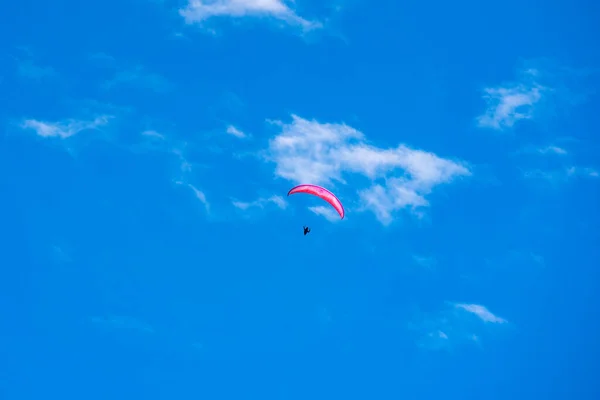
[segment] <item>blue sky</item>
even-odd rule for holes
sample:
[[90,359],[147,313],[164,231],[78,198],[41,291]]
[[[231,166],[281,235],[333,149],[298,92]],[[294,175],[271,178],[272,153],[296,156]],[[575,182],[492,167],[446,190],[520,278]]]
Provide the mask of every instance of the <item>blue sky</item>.
[[[4,399],[438,399],[599,399],[598,368],[599,243],[599,96],[598,3],[589,1],[421,2],[413,1],[315,0],[128,0],[95,2],[22,0],[5,4],[0,15],[0,175],[1,277],[0,396]],[[346,219],[339,221],[325,202],[306,195],[285,196],[296,183],[322,184],[336,193],[346,207]],[[313,229],[305,238],[303,224]]]

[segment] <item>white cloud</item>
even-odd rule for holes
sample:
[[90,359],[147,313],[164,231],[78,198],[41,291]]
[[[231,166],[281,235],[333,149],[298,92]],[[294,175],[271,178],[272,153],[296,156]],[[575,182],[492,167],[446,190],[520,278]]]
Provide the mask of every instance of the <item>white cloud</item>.
[[485,307],[481,305],[475,304],[468,304],[460,303],[455,305],[455,307],[466,311],[475,315],[483,321],[493,323],[506,323],[506,320],[495,315],[491,312]]
[[[503,324],[508,325],[507,321],[493,314],[483,306],[475,304],[468,304],[446,303],[446,307],[434,313],[417,311],[408,326],[416,335],[416,343],[419,347],[430,350],[451,350],[463,345],[482,345],[482,335],[489,334],[489,330],[484,329],[482,322],[497,325]],[[465,315],[471,315],[476,318],[465,318]]]
[[232,203],[234,207],[242,210],[246,210],[253,207],[263,208],[270,203],[274,204],[281,209],[285,209],[287,206],[287,202],[280,196],[272,196],[268,198],[260,198],[254,201],[250,202],[233,201]]
[[424,349],[433,350],[446,350],[451,348],[452,344],[448,335],[444,331],[440,330],[435,330],[422,335],[417,341],[417,346]]
[[534,107],[542,98],[543,93],[550,89],[537,83],[535,79],[538,71],[531,69],[524,72],[523,78],[520,82],[508,84],[504,86],[490,87],[484,89],[484,98],[487,104],[487,109],[483,114],[477,118],[478,126],[500,130],[513,127],[519,121],[533,118],[534,114]]
[[57,137],[62,139],[66,139],[86,130],[96,129],[101,126],[106,125],[111,117],[109,116],[101,116],[91,120],[77,120],[71,119],[63,121],[53,122],[42,121],[33,119],[27,119],[20,125],[24,129],[31,129],[35,131],[38,136],[45,137]]
[[188,184],[188,188],[189,186],[193,191],[197,199],[204,205],[207,212],[209,212],[210,208],[209,204],[204,193],[191,184]]
[[301,17],[282,0],[188,0],[186,7],[179,10],[180,15],[185,19],[186,23],[190,24],[202,22],[214,17],[229,17],[234,18],[251,17],[271,17],[282,21],[290,25],[300,26],[305,30],[315,29],[322,26],[319,22],[307,20]]
[[318,215],[322,216],[331,222],[337,222],[341,221],[339,214],[330,207],[322,206],[315,206],[311,207],[308,207],[309,210],[315,214]]
[[142,135],[148,137],[157,139],[161,140],[165,140],[165,136],[158,132],[153,130],[147,130],[142,132]]
[[362,132],[344,124],[320,123],[314,120],[310,121],[292,114],[292,122],[288,124],[278,121],[272,121],[281,128],[281,132],[269,142],[269,148],[265,160],[275,163],[275,174],[280,177],[298,183],[308,183],[326,185],[331,185],[335,182],[345,184],[344,175],[353,174],[361,176],[370,182],[365,186],[357,186],[362,208],[372,211],[383,224],[391,223],[395,211],[408,207],[414,211],[429,204],[425,198],[435,186],[452,181],[455,177],[471,175],[470,171],[463,163],[441,158],[432,153],[414,149],[401,145],[395,148],[382,149],[368,143]]
[[574,176],[578,175],[580,176],[596,178],[600,176],[599,175],[598,171],[592,168],[587,167],[571,166],[566,171],[568,176]]
[[546,154],[565,155],[569,153],[564,149],[560,147],[556,146],[548,146],[546,147],[538,148],[538,152],[541,154]]
[[246,138],[247,136],[246,134],[235,127],[230,125],[230,126],[227,127],[226,133],[227,133],[238,138]]
[[175,184],[180,185],[184,185],[190,188],[193,192],[196,198],[203,204],[205,208],[207,213],[210,211],[210,206],[209,201],[208,203],[205,193],[200,190],[191,184],[183,182],[184,181],[176,181]]

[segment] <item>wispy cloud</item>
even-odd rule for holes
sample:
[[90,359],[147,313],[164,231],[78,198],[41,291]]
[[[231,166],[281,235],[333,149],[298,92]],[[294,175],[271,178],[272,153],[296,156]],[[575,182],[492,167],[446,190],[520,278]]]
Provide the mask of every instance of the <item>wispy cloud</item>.
[[164,140],[166,139],[164,135],[154,130],[147,130],[142,132],[142,135],[147,137],[154,138],[160,140]]
[[537,149],[537,152],[541,154],[546,154],[553,155],[551,154],[558,155],[565,155],[569,153],[564,149],[560,147],[550,145],[552,146],[541,147]]
[[450,339],[447,333],[441,330],[437,329],[432,331],[428,332],[422,336],[417,340],[417,345],[422,348],[430,350],[440,350],[449,348],[451,345]]
[[52,249],[52,258],[57,262],[63,264],[65,263],[69,263],[73,261],[72,258],[67,250],[62,246],[57,245],[53,245],[51,249]]
[[317,215],[319,215],[327,219],[328,221],[333,222],[337,222],[341,221],[339,214],[332,209],[331,207],[321,206],[313,206],[307,208],[312,212]]
[[234,207],[242,210],[246,210],[253,207],[264,208],[268,204],[273,204],[281,209],[285,209],[287,206],[287,202],[280,196],[273,196],[266,198],[260,198],[254,201],[250,202],[233,201],[232,203]]
[[137,153],[144,153],[150,151],[152,152],[163,153],[176,159],[178,165],[177,178],[179,182],[186,181],[186,177],[187,173],[191,172],[195,164],[189,161],[187,153],[188,142],[174,139],[168,135],[162,133],[152,129],[141,132],[142,140],[132,145],[128,145],[128,149]]
[[206,212],[209,213],[210,211],[210,205],[206,197],[205,193],[197,188],[193,185],[182,181],[176,181],[175,183],[179,185],[184,185],[191,189],[197,200],[201,202],[205,208]]
[[108,123],[111,117],[104,115],[91,120],[80,120],[70,119],[62,121],[52,122],[29,119],[25,120],[20,126],[24,129],[30,129],[35,131],[38,136],[45,137],[54,137],[62,139],[67,139],[83,131],[96,129]]
[[48,78],[54,78],[58,77],[57,71],[53,68],[49,66],[45,66],[36,60],[35,52],[31,49],[27,47],[18,46],[16,49],[22,55],[15,56],[11,56],[16,63],[17,73],[20,77],[32,80],[39,81]]
[[481,337],[487,332],[483,329],[486,323],[490,326],[507,325],[508,321],[495,315],[482,305],[461,303],[447,303],[444,308],[434,313],[417,312],[407,327],[416,334],[416,344],[420,347],[429,350],[451,350],[462,345],[481,345]]
[[588,167],[572,166],[566,170],[568,176],[579,176],[597,178],[600,176],[598,171],[596,169]]
[[308,183],[330,185],[335,183],[346,184],[345,177],[353,174],[366,178],[369,182],[367,186],[359,186],[358,194],[361,204],[361,209],[373,211],[380,222],[386,224],[392,221],[394,212],[403,208],[416,209],[430,205],[425,198],[437,185],[449,182],[458,177],[471,175],[470,171],[464,163],[441,158],[432,153],[420,150],[412,149],[403,144],[393,148],[382,149],[368,143],[363,133],[345,124],[320,123],[314,120],[310,121],[292,114],[292,122],[288,124],[278,121],[271,122],[281,128],[281,132],[270,141],[265,160],[275,163],[275,175],[296,183]]
[[226,132],[228,134],[234,136],[238,138],[246,138],[247,136],[244,132],[231,125],[227,127]]
[[288,5],[282,0],[188,0],[187,6],[179,10],[180,15],[184,18],[187,24],[200,23],[214,17],[228,17],[232,18],[255,17],[269,17],[277,19],[284,22],[289,25],[298,26],[305,30],[320,28],[322,24],[316,21],[310,21],[301,17]]
[[55,77],[58,75],[55,70],[51,67],[47,66],[41,66],[35,63],[31,60],[18,60],[17,70],[18,74],[22,77],[35,80],[41,80],[45,78]]
[[205,207],[207,212],[209,211],[210,207],[205,195],[205,194],[194,186],[190,184],[187,185],[193,190],[193,191],[196,197]]
[[169,91],[173,88],[173,84],[160,74],[150,71],[142,65],[129,65],[119,62],[112,56],[105,53],[99,52],[97,53],[92,53],[88,55],[88,60],[97,66],[111,70],[114,74],[112,78],[105,81],[102,85],[103,90],[110,90],[120,85],[128,85],[133,87],[137,87],[150,90],[159,93],[163,93]]
[[552,170],[534,169],[524,171],[523,176],[527,179],[540,179],[552,184],[564,183],[574,178],[596,178],[600,177],[599,171],[591,167],[571,166],[570,166]]
[[117,65],[117,63],[116,59],[112,56],[108,54],[102,52],[99,52],[95,53],[91,53],[87,56],[88,60],[101,66],[105,66],[112,67]]
[[532,69],[528,69],[522,72],[522,76],[519,81],[500,86],[485,88],[483,97],[487,104],[487,108],[483,114],[477,118],[477,122],[480,127],[489,128],[497,130],[501,130],[513,127],[518,121],[532,119],[534,116],[534,106],[541,100],[544,93],[551,89],[541,85],[535,80],[539,71]]
[[456,308],[461,309],[476,316],[480,319],[485,322],[494,323],[506,323],[506,320],[495,315],[491,312],[484,306],[476,304],[469,304],[459,303],[454,305]]
[[568,150],[562,147],[553,144],[544,146],[530,146],[518,152],[532,154],[545,157],[541,160],[530,159],[529,163],[535,163],[533,167],[524,168],[523,176],[528,179],[541,179],[553,184],[569,181],[574,178],[594,178],[599,177],[599,173],[597,169],[589,166],[581,166],[577,160],[577,152],[574,150]]
[[103,86],[104,90],[111,90],[116,86],[122,84],[136,86],[144,89],[148,89],[159,93],[163,93],[168,91],[172,88],[172,84],[166,79],[162,75],[148,71],[143,66],[137,66],[135,67],[121,70],[117,72],[113,78],[105,82]]
[[501,255],[489,258],[485,260],[487,267],[490,267],[489,271],[496,276],[503,271],[511,271],[515,268],[521,271],[532,271],[545,266],[545,260],[543,255],[530,250],[515,250],[513,249]]
[[433,257],[423,256],[417,255],[413,255],[412,258],[415,263],[420,266],[428,269],[433,268],[437,264],[437,260]]

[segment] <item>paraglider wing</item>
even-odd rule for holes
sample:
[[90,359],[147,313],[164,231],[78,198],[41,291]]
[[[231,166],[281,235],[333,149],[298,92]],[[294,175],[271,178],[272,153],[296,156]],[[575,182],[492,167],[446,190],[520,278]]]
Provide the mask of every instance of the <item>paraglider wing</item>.
[[308,184],[303,184],[294,187],[288,192],[288,196],[292,194],[300,193],[304,193],[313,195],[319,197],[329,203],[338,213],[343,220],[345,213],[345,211],[342,204],[338,198],[334,194],[328,190],[320,186]]

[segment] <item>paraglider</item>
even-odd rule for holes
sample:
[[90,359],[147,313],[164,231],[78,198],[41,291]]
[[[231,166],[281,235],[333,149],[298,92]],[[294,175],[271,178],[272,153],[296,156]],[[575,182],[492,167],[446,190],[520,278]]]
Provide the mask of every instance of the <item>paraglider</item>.
[[[340,216],[341,219],[343,219],[345,215],[345,211],[343,206],[341,202],[333,193],[326,189],[320,186],[308,184],[303,184],[294,187],[288,192],[288,196],[299,193],[303,193],[313,195],[320,198],[324,200],[332,206],[337,212]],[[307,227],[303,227],[304,229],[304,235],[308,234],[311,230]]]
[[320,186],[308,184],[304,184],[293,187],[288,193],[288,197],[292,194],[301,193],[310,194],[319,197],[327,202],[335,209],[342,219],[344,218],[345,212],[343,205],[340,201],[333,193],[326,189]]

